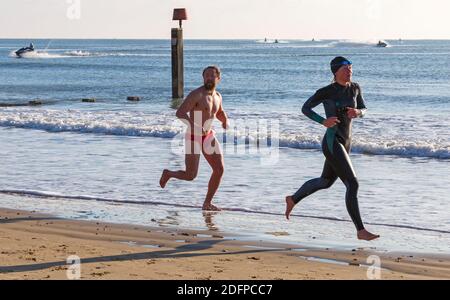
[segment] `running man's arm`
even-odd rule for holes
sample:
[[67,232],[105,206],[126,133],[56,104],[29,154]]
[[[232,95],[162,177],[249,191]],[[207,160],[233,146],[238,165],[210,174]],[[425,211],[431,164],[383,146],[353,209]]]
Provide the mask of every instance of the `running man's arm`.
[[319,89],[316,93],[305,102],[302,108],[302,113],[312,120],[322,124],[326,119],[321,116],[315,112],[314,113],[313,108],[317,106],[323,102],[324,98],[323,92]]
[[180,119],[181,121],[187,125],[189,130],[194,129],[194,124],[195,126],[194,120],[191,118],[194,117],[189,115],[189,112],[193,110],[197,102],[198,97],[196,96],[195,92],[191,92],[186,98],[178,109],[176,113],[176,117]]
[[221,94],[217,93],[219,95],[220,99],[220,106],[217,113],[216,114],[216,118],[222,123],[222,127],[225,129],[227,129],[228,119],[227,115],[223,109],[222,101],[222,97]]

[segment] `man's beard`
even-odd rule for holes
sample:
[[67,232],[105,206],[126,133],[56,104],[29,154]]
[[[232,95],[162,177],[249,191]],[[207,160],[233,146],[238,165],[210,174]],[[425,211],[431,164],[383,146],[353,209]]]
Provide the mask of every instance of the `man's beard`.
[[215,82],[213,82],[209,81],[209,82],[204,83],[204,88],[209,91],[210,91],[214,90],[216,86]]

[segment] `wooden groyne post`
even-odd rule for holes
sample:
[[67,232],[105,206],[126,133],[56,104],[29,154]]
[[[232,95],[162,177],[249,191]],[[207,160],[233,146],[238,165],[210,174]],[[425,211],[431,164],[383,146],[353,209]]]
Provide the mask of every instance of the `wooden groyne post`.
[[171,28],[171,42],[172,64],[172,96],[173,100],[179,100],[183,99],[184,95],[184,75],[183,52],[183,38],[182,21],[187,19],[187,14],[186,9],[182,8],[176,8],[173,12],[173,20],[179,20],[179,28]]

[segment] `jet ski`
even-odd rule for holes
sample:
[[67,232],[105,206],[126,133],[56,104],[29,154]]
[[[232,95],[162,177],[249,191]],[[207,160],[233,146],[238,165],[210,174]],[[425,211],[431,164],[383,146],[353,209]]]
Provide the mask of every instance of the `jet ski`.
[[31,44],[27,47],[20,48],[19,50],[15,51],[15,53],[17,56],[18,57],[23,57],[26,53],[30,53],[35,51],[33,43],[29,43]]
[[380,40],[377,45],[377,47],[386,47],[389,45],[385,42]]

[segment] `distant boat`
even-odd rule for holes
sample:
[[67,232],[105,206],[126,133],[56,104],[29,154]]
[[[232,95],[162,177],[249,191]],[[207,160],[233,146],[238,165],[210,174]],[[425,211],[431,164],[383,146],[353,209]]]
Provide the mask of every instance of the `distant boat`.
[[315,39],[313,37],[312,42],[315,42]]
[[381,39],[377,44],[376,46],[379,47],[387,47],[388,45],[385,41],[381,41]]
[[17,56],[18,57],[23,57],[25,54],[34,52],[35,51],[33,43],[29,43],[31,44],[27,47],[20,48],[19,50],[15,51],[15,53]]
[[267,38],[266,39],[265,37],[264,42],[267,43]]
[[279,42],[276,38],[274,42],[275,43],[279,43]]

